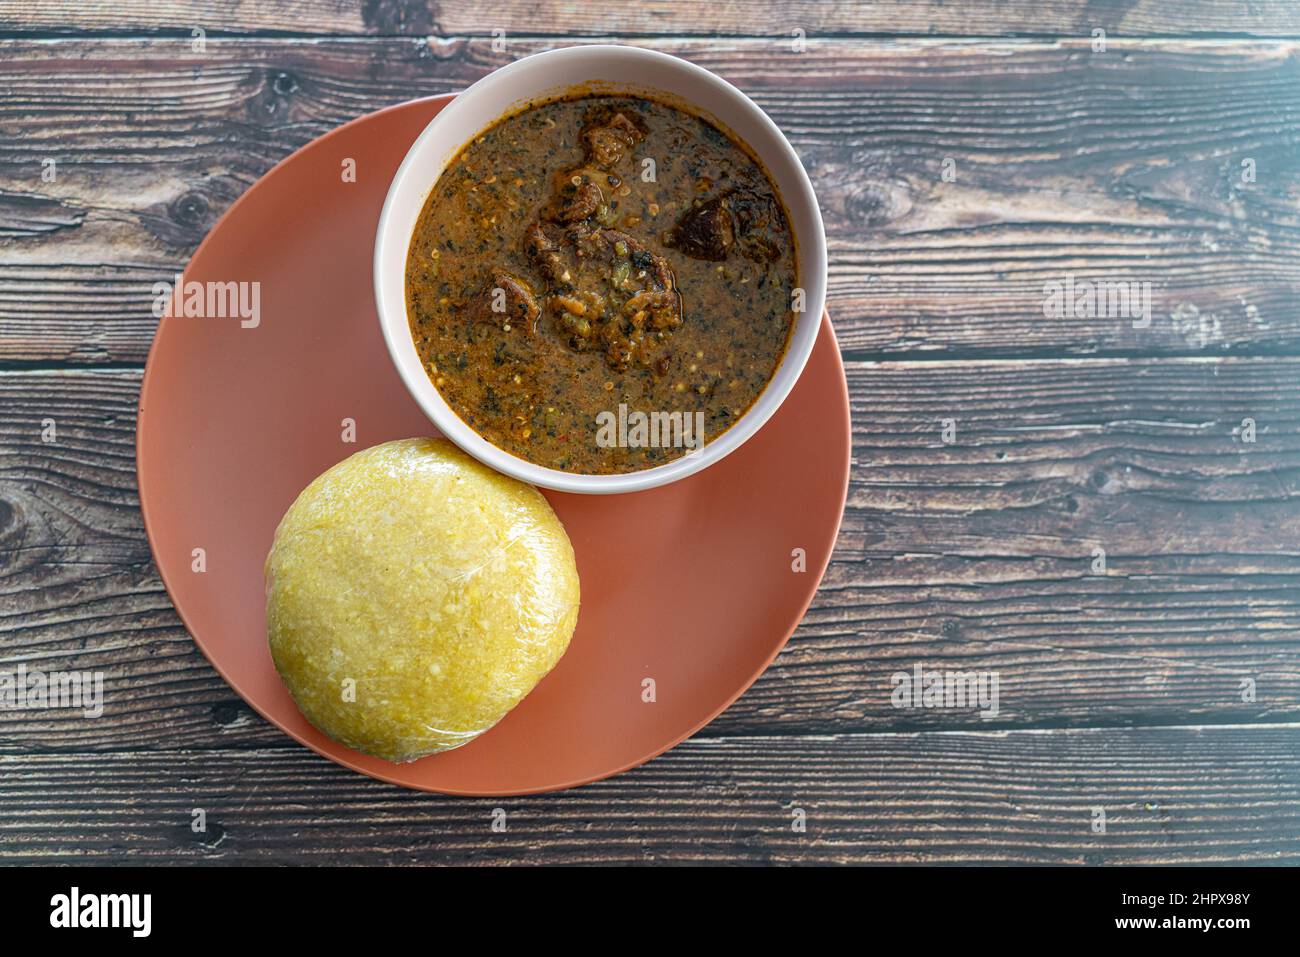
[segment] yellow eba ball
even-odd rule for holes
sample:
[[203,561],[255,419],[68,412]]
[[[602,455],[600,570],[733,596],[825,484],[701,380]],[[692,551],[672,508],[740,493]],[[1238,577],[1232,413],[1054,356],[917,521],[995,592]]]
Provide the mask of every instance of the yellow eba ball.
[[445,440],[409,439],[385,443],[357,453],[320,475],[298,497],[280,522],[266,563],[268,640],[275,665],[300,710],[320,731],[350,748],[393,761],[408,761],[465,744],[500,721],[550,671],[565,651],[578,620],[579,584],[571,543],[549,504],[536,489],[487,468]]

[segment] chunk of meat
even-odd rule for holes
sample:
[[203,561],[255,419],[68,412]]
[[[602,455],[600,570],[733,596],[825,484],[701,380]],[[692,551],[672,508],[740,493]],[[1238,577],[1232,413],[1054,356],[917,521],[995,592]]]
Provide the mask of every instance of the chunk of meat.
[[[592,217],[603,217],[603,190],[581,169],[558,173],[551,199],[525,233],[523,250],[549,284],[543,306],[551,327],[575,350],[602,349],[610,368],[623,371],[636,362],[664,375],[669,364],[665,356],[654,353],[682,320],[681,300],[670,264],[627,233],[603,226]],[[587,149],[588,167],[608,169],[645,137],[638,125],[622,113],[616,113],[606,121],[587,126],[580,135]],[[612,186],[620,182],[614,175],[605,177]]]
[[620,372],[638,363],[663,374],[668,364],[656,361],[655,350],[682,321],[681,303],[670,264],[627,233],[581,222],[561,231],[554,225],[536,224],[527,232],[526,252],[552,284],[543,309],[553,327],[575,351],[602,350],[610,367]]
[[562,245],[562,234],[557,235],[554,227],[547,227],[540,223],[534,223],[525,231],[524,242],[525,252],[545,277],[558,285],[568,285],[571,280],[570,272],[560,252]]
[[623,371],[635,364],[647,365],[662,374],[667,365],[655,361],[655,347],[682,323],[681,302],[670,266],[665,259],[651,252],[629,234],[613,229],[585,229],[580,227],[570,230],[575,256],[575,273],[581,288],[602,282],[610,291],[600,321],[592,323],[589,336],[573,344],[576,348],[603,347],[607,364],[617,371]]
[[647,285],[661,289],[669,289],[673,287],[675,280],[670,266],[664,258],[653,253],[634,237],[623,231],[607,228],[588,228],[578,227],[570,230],[569,235],[574,245],[577,256],[581,259],[590,259],[617,267],[621,263],[626,262],[628,266],[628,277],[621,284],[626,288],[630,279],[632,285]]
[[782,255],[778,239],[785,234],[784,215],[772,199],[741,189],[726,192],[686,211],[665,238],[665,244],[695,259],[710,261],[723,261],[734,250],[755,263],[772,263]]
[[552,222],[563,223],[572,223],[587,219],[594,215],[603,200],[603,195],[598,185],[585,179],[575,186],[566,174],[562,184],[543,212],[544,217]]
[[472,314],[476,320],[517,327],[529,332],[534,331],[536,322],[542,313],[531,288],[525,281],[505,272],[499,271],[493,274],[490,284],[475,302]]
[[588,126],[581,135],[586,148],[589,163],[604,169],[609,169],[618,163],[626,152],[644,139],[644,134],[635,123],[620,111],[604,123]]
[[691,258],[709,261],[720,261],[725,260],[735,240],[735,232],[731,213],[727,206],[727,196],[723,195],[687,210],[666,238],[666,245],[679,250]]
[[739,251],[747,258],[758,263],[773,262],[782,255],[780,241],[787,233],[784,213],[771,195],[763,196],[748,190],[737,190],[728,195],[728,205],[735,220]]

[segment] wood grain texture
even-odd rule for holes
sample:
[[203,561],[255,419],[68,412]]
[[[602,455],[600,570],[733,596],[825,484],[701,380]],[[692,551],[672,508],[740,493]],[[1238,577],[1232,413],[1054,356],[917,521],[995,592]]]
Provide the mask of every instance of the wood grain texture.
[[1300,11],[1287,0],[1090,0],[1086,4],[1071,0],[903,0],[891,3],[745,0],[706,4],[667,0],[605,5],[544,0],[354,0],[290,0],[278,4],[248,0],[184,0],[163,4],[132,0],[94,6],[67,0],[0,0],[0,31],[11,34],[46,33],[180,33],[199,27],[213,34],[490,36],[495,29],[512,36],[618,37],[703,36],[788,36],[797,28],[811,36],[955,35],[960,36],[1088,35],[1097,27],[1122,36],[1223,34],[1232,35],[1300,35]]
[[[563,3],[300,0],[83,3],[0,0],[0,666],[105,672],[105,715],[0,710],[0,859],[7,863],[1068,863],[1300,863],[1300,56],[1300,6],[1283,0],[1114,0],[648,3],[599,7]],[[395,102],[461,87],[519,56],[556,46],[613,39],[641,43],[695,60],[747,90],[787,133],[814,178],[831,249],[830,305],[847,362],[853,417],[853,471],[842,536],[815,603],[786,650],[743,698],[695,738],[630,774],[556,796],[475,801],[416,794],[368,780],[300,748],[244,705],[194,648],[159,581],[142,530],[134,472],[135,402],[153,329],[151,284],[178,271],[224,210],[279,159],[340,123]],[[1000,714],[892,707],[890,675],[916,666],[998,674]],[[1044,317],[1045,284],[1068,277],[1152,283],[1151,327],[1104,316]],[[490,831],[494,807],[507,810],[507,832]],[[207,833],[190,830],[193,808],[207,811]],[[1107,30],[1106,53],[1088,46],[1095,27]],[[190,48],[193,26],[208,32],[204,52]],[[790,828],[795,809],[807,812],[807,834]],[[1106,810],[1107,834],[1092,832],[1095,809]],[[792,30],[806,31],[807,52],[791,49]],[[57,441],[41,441],[44,419],[56,421]]]
[[[362,777],[301,749],[0,757],[0,858],[9,863],[225,863],[298,864],[719,863],[1000,863],[1123,864],[1251,862],[1300,863],[1300,725],[1276,727],[874,735],[693,740],[626,775],[558,795],[527,798],[451,799],[406,791]],[[490,830],[495,808],[505,811],[506,831]],[[1091,830],[1096,808],[1105,811],[1106,833]],[[207,831],[193,832],[194,809],[203,809]],[[806,814],[806,833],[792,827],[798,809]]]
[[[764,734],[991,726],[973,708],[954,711],[893,708],[891,674],[923,667],[998,672],[1002,690],[996,727],[1295,720],[1300,704],[1300,359],[850,363],[855,465],[836,558],[804,623],[772,669],[704,734]],[[274,746],[281,736],[243,706],[193,647],[156,576],[140,522],[134,476],[133,429],[139,373],[126,371],[0,374],[0,641],[8,660],[50,670],[105,670],[107,720],[87,720],[72,712],[0,712],[0,751],[92,749]],[[38,434],[45,418],[56,421],[58,443],[45,445]],[[1106,574],[1092,571],[1096,547],[1106,550]],[[1241,425],[1254,418],[1258,440],[1243,442]],[[943,419],[955,419],[956,440],[942,442]],[[1243,680],[1255,681],[1256,700],[1243,698]]]
[[[1125,41],[1095,55],[1084,41],[978,43],[825,41],[798,55],[781,42],[754,40],[670,40],[652,44],[716,70],[751,93],[789,135],[813,177],[827,223],[831,255],[830,300],[845,353],[858,358],[1253,353],[1300,353],[1300,59],[1296,42]],[[276,161],[345,120],[411,97],[462,87],[497,66],[555,43],[517,40],[498,53],[482,40],[211,40],[201,56],[180,39],[5,42],[0,78],[0,362],[142,363],[152,335],[151,284],[174,274],[225,209]],[[1044,317],[1047,284],[1068,278],[1150,283],[1150,327],[1111,315]],[[44,159],[56,160],[57,182],[41,182]],[[1255,182],[1241,181],[1246,160],[1254,162]],[[948,159],[956,180],[942,178]]]

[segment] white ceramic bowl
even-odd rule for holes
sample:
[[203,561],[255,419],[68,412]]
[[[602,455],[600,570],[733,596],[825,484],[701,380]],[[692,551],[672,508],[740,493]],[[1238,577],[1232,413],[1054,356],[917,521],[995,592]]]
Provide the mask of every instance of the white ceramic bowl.
[[[824,308],[827,262],[824,228],[814,191],[796,153],[770,118],[737,88],[699,66],[669,55],[635,47],[596,45],[564,48],[533,55],[503,67],[476,82],[437,115],[412,146],[394,178],[380,218],[375,249],[374,274],[377,309],[387,347],[408,390],[440,431],[468,453],[498,471],[535,485],[568,492],[611,493],[642,490],[682,479],[721,459],[753,435],[781,405],[804,368],[818,332]],[[597,84],[600,92],[665,93],[736,134],[757,154],[776,184],[789,213],[797,242],[801,285],[805,292],[806,311],[798,315],[784,359],[758,399],[732,427],[698,451],[643,471],[610,475],[580,475],[543,467],[514,456],[482,438],[456,415],[431,383],[421,363],[410,332],[404,294],[405,266],[412,233],[426,199],[445,167],[468,141],[526,102],[558,94],[580,84]]]

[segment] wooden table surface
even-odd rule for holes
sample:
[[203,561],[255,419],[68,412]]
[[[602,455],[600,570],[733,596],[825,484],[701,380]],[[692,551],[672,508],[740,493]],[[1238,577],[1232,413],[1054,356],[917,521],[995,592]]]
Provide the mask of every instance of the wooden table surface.
[[[0,862],[205,863],[813,862],[1300,863],[1300,6],[1286,0],[1234,2],[1028,0],[870,4],[787,2],[585,4],[198,0],[0,0],[0,668],[105,672],[105,713],[0,710]],[[300,747],[249,710],[196,651],[160,583],[142,528],[134,470],[135,401],[154,328],[151,285],[175,274],[222,212],[278,159],[341,123],[394,102],[458,88],[525,54],[578,41],[640,43],[694,60],[746,89],[784,130],[808,167],[824,209],[831,257],[829,302],[849,374],[855,460],[842,534],[818,598],[785,651],[748,693],[696,737],[640,769],[566,794],[468,801],[409,792],[352,773]],[[997,673],[1001,713],[892,707],[890,675],[915,667]],[[1109,314],[1045,316],[1051,282],[1150,282],[1150,325]],[[57,421],[57,442],[41,441],[44,419]],[[207,832],[191,829],[193,808],[206,810]],[[507,810],[506,831],[491,830],[495,807]]]

